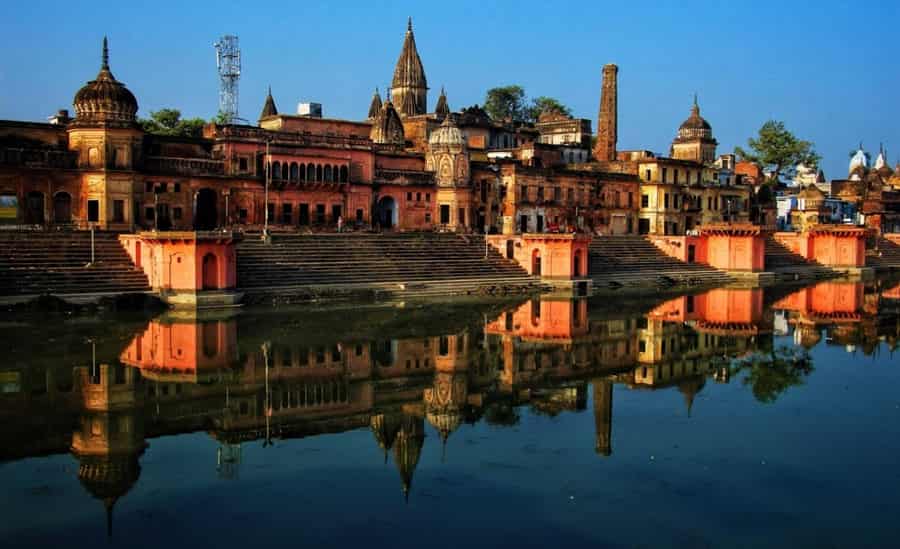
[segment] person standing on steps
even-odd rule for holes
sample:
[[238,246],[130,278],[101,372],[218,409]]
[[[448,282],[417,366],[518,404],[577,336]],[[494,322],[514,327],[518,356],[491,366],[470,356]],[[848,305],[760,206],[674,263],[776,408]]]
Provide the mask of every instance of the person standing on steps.
[[343,219],[342,216],[339,216],[337,220],[337,232],[340,233],[342,232],[343,223]]

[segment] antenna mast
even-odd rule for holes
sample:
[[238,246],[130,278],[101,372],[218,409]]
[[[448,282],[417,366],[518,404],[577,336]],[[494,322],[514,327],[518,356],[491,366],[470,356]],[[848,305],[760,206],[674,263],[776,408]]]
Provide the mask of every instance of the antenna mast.
[[216,63],[220,81],[219,92],[219,111],[229,125],[238,121],[239,81],[241,70],[241,54],[237,35],[223,35],[214,46],[216,50]]

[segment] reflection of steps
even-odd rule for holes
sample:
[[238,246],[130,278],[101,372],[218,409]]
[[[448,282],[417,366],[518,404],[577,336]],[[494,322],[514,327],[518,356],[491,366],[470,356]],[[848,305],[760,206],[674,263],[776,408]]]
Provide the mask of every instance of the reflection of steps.
[[590,273],[596,287],[643,286],[718,285],[729,282],[730,278],[727,273],[705,265],[686,263],[667,255],[644,236],[622,235],[595,237],[590,246]]
[[515,263],[505,259],[493,248],[489,247],[486,259],[484,238],[475,236],[462,237],[450,234],[418,233],[364,234],[272,235],[272,244],[266,245],[255,235],[249,235],[239,243],[237,254],[238,287],[242,290],[283,292],[295,289],[329,287],[345,290],[381,288],[417,295],[441,295],[464,292],[478,287],[505,286],[529,287],[538,282]]
[[90,267],[84,267],[91,261],[91,237],[89,232],[74,232],[0,231],[0,295],[61,294],[123,293],[150,291],[149,284],[145,274],[134,266],[125,250],[120,244],[116,233],[95,232],[95,264]]
[[772,236],[768,236],[765,240],[765,271],[775,272],[782,275],[801,274],[805,277],[833,276],[835,272],[828,267],[800,256],[778,241]]
[[886,238],[878,238],[877,251],[873,250],[869,251],[866,259],[867,265],[879,269],[900,269],[900,244]]

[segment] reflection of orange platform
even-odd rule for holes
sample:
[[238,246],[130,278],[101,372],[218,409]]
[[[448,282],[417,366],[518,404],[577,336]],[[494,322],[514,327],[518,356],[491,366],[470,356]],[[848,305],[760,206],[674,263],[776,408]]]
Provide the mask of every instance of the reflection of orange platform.
[[780,300],[773,305],[774,309],[795,311],[812,320],[820,319],[824,321],[831,320],[857,320],[861,317],[860,312],[863,305],[864,291],[864,285],[859,282],[825,282],[798,291]]
[[492,334],[517,336],[525,340],[569,342],[588,333],[587,308],[587,301],[548,300],[540,301],[535,299],[524,304],[514,311],[508,311],[486,326],[487,333]]
[[154,320],[148,326],[143,333],[135,337],[119,358],[122,363],[141,369],[144,377],[174,381],[197,382],[203,371],[214,371],[232,366],[237,358],[237,337],[236,320],[198,323],[188,322],[168,323]]
[[720,288],[698,295],[683,296],[667,301],[653,309],[648,315],[648,319],[675,322],[695,321],[699,331],[734,335],[758,333],[764,317],[763,294],[761,289],[742,289]]
[[896,299],[900,300],[900,282],[898,284],[886,290],[882,291],[881,296],[887,299]]

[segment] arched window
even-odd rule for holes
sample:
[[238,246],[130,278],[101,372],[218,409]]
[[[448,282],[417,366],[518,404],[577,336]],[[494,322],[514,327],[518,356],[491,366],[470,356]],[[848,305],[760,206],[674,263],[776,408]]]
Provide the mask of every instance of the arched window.
[[332,181],[332,167],[329,165],[325,165],[324,170],[324,180],[328,182]]
[[282,166],[282,179],[287,180],[289,179],[289,164],[285,162]]
[[323,170],[322,165],[317,164],[316,167],[316,181],[320,181],[319,182],[323,181]]
[[347,166],[341,166],[340,169],[340,182],[344,183],[348,182],[348,171]]
[[302,182],[306,180],[306,165],[302,163],[299,166],[299,178]]
[[307,173],[306,178],[307,181],[315,181],[316,177],[315,176],[316,172],[315,167],[313,164],[308,164],[306,168]]
[[271,174],[272,179],[280,179],[281,173],[281,168],[280,163],[276,161],[272,165],[272,172],[271,170],[272,176]]
[[298,168],[298,164],[295,162],[290,164],[290,172],[289,177],[291,181],[297,181],[299,178]]

